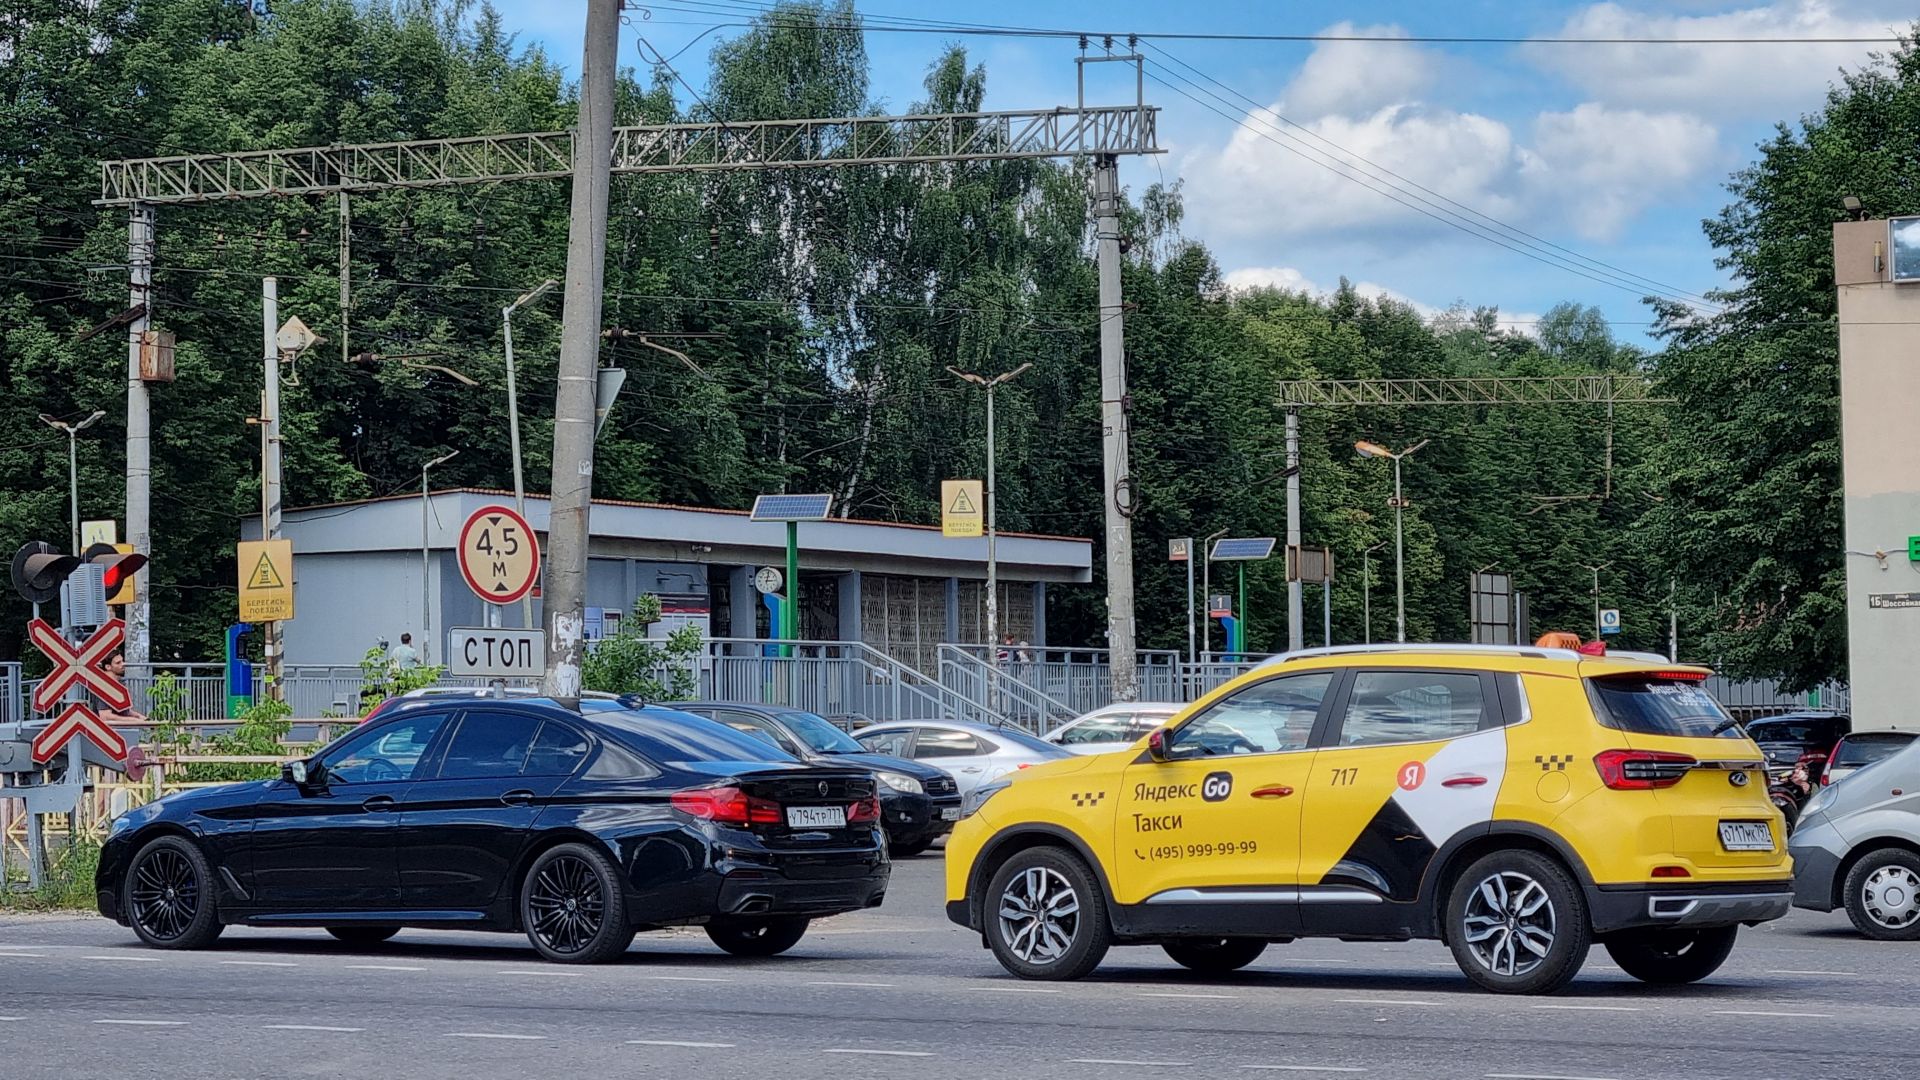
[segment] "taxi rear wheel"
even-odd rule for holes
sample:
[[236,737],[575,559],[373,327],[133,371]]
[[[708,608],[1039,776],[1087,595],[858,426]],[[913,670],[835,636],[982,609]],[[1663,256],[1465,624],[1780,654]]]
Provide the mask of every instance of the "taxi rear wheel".
[[1181,939],[1165,942],[1161,945],[1171,959],[1189,969],[1205,974],[1224,974],[1239,970],[1250,964],[1264,952],[1268,944],[1265,940],[1245,938],[1218,938],[1214,939]]
[[1472,982],[1498,993],[1549,994],[1564,988],[1581,969],[1593,940],[1584,897],[1570,874],[1558,862],[1531,850],[1510,850],[1491,853],[1472,863],[1454,884],[1447,907],[1447,938],[1459,966]]
[[1096,878],[1076,855],[1055,847],[1037,847],[1015,853],[993,876],[986,897],[985,920],[989,945],[999,962],[1013,975],[1032,980],[1073,980],[1088,974],[1100,963],[1112,943],[1105,898]]
[[1643,982],[1660,985],[1680,985],[1695,982],[1710,975],[1720,967],[1730,954],[1738,934],[1738,926],[1706,929],[1674,929],[1631,931],[1610,935],[1604,941],[1608,954],[1627,974]]

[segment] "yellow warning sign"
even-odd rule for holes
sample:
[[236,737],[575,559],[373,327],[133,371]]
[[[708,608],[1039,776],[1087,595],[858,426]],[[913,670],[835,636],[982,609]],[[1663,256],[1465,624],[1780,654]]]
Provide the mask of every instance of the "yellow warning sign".
[[944,480],[942,484],[941,502],[943,535],[947,537],[978,537],[984,534],[984,486],[981,480]]
[[293,553],[291,540],[281,539],[261,542],[241,542],[238,546],[239,588],[239,620],[246,622],[263,622],[289,620],[294,618]]

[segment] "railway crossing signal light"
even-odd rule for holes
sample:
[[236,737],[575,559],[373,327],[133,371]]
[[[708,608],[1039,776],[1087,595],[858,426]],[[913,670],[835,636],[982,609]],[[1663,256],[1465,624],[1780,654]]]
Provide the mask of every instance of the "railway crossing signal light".
[[101,567],[102,583],[108,605],[131,604],[135,598],[134,576],[149,562],[148,557],[134,552],[131,545],[96,543],[86,548],[82,555],[85,562]]
[[80,564],[82,558],[60,552],[45,542],[31,541],[19,548],[11,563],[11,578],[14,588],[24,599],[37,604],[51,602],[59,596],[61,585]]

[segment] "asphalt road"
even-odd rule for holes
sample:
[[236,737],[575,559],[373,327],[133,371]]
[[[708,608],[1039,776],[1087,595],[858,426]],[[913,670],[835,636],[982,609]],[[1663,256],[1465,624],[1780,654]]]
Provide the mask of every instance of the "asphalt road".
[[0,917],[0,1077],[8,1079],[401,1077],[409,1080],[621,1076],[820,1078],[1274,1076],[1599,1079],[1913,1077],[1920,1030],[1920,948],[1858,939],[1843,916],[1801,914],[1744,934],[1728,966],[1705,985],[1657,991],[1626,978],[1597,950],[1571,991],[1550,999],[1502,998],[1471,989],[1441,945],[1304,942],[1275,947],[1240,976],[1206,980],[1176,967],[1155,948],[1116,949],[1095,976],[1074,984],[1024,984],[1005,975],[974,936],[946,922],[942,913],[939,851],[898,864],[887,904],[875,911],[824,921],[788,956],[748,962],[723,955],[697,931],[641,936],[621,963],[586,969],[542,964],[519,936],[408,931],[377,949],[347,948],[319,931],[230,929],[214,951],[169,954],[140,947],[130,932],[97,917]]

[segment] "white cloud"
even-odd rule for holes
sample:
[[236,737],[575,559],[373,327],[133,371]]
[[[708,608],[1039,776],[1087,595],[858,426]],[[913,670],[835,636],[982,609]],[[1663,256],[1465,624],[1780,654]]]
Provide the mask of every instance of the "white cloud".
[[[1227,289],[1238,291],[1272,288],[1324,298],[1332,294],[1335,289],[1318,284],[1297,268],[1284,266],[1247,266],[1228,271],[1222,278]],[[1457,299],[1450,307],[1441,307],[1418,300],[1390,287],[1368,281],[1352,282],[1353,290],[1362,297],[1374,300],[1389,299],[1408,305],[1426,320],[1433,321],[1453,316],[1457,308],[1465,308],[1465,302]],[[1509,313],[1502,311],[1499,317],[1501,325],[1531,335],[1541,316],[1534,313]]]
[[1718,136],[1713,127],[1693,115],[1610,109],[1597,103],[1583,103],[1569,112],[1543,113],[1536,119],[1532,139],[1534,160],[1521,179],[1534,187],[1535,202],[1560,204],[1577,232],[1589,238],[1615,235],[1653,199],[1681,189],[1715,162]]
[[[1533,45],[1524,50],[1536,66],[1559,75],[1602,103],[1649,108],[1684,109],[1721,117],[1783,118],[1816,108],[1828,83],[1837,81],[1840,69],[1863,67],[1872,52],[1891,52],[1891,44],[1798,42],[1794,44],[1600,45]],[[1697,15],[1646,12],[1611,2],[1592,5],[1573,13],[1555,36],[1594,38],[1783,38],[1888,37],[1911,22],[1912,7],[1872,0],[1844,4],[1825,0],[1778,0],[1737,10]]]
[[[1282,94],[1284,113],[1298,121],[1339,113],[1349,115],[1369,113],[1386,106],[1417,99],[1430,87],[1438,72],[1437,54],[1412,45],[1351,42],[1326,42],[1318,45]],[[1350,22],[1340,22],[1321,32],[1330,36],[1402,37],[1406,32],[1397,26],[1356,26]]]

